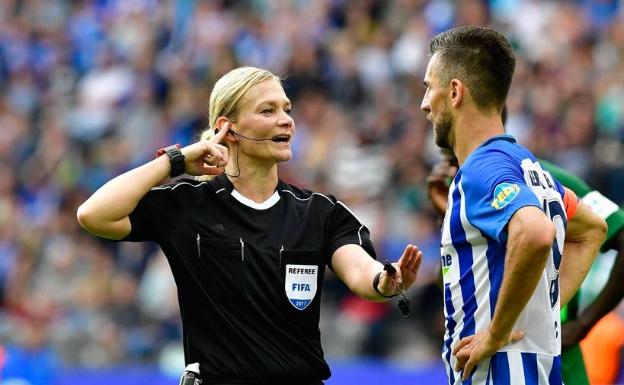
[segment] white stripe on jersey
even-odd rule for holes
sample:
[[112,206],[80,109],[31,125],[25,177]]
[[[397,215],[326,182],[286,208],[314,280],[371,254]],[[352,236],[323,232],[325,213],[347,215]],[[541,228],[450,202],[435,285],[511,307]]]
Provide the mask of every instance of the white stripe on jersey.
[[487,250],[487,240],[482,236],[480,231],[471,224],[468,220],[466,212],[466,201],[461,180],[458,185],[461,199],[460,206],[460,215],[462,226],[466,235],[466,239],[472,247],[473,262],[472,269],[474,277],[475,293],[477,304],[477,309],[474,314],[475,324],[475,333],[485,329],[489,326],[492,316],[490,310],[490,287],[489,270],[486,252]]
[[[487,241],[481,234],[468,220],[466,212],[466,202],[461,180],[458,184],[452,183],[449,194],[449,211],[445,217],[445,222],[443,227],[442,244],[446,245],[445,250],[441,254],[451,253],[453,260],[458,262],[459,258],[452,244],[450,228],[451,224],[451,213],[453,206],[453,191],[458,187],[460,195],[460,218],[462,226],[472,250],[473,262],[471,268],[475,282],[475,298],[477,302],[477,308],[474,314],[475,328],[475,333],[487,328],[491,322],[490,305],[490,290],[489,271],[487,257]],[[451,349],[460,340],[459,335],[466,321],[463,309],[463,303],[462,291],[458,276],[454,282],[445,282],[450,284],[449,288],[451,293],[453,307],[455,310],[454,319],[457,324],[452,337]],[[487,374],[487,364],[483,372],[478,369],[473,378],[485,381]],[[445,347],[443,357],[448,370],[454,368],[456,359],[451,355],[451,362],[446,362],[445,356],[447,352]],[[446,329],[445,342],[448,337],[448,328]],[[455,377],[460,377],[459,373],[455,372]],[[447,315],[445,306],[445,317]]]
[[514,385],[526,385],[525,380],[524,367],[521,354],[520,352],[507,352],[507,358],[509,365],[509,371],[511,383]]
[[[456,263],[457,277],[443,277],[445,286],[448,283],[451,294],[451,301],[455,312],[451,315],[448,314],[446,306],[444,306],[445,322],[445,335],[444,340],[445,342],[442,356],[448,373],[454,370],[456,359],[451,353],[450,361],[446,361],[446,356],[449,350],[452,351],[453,347],[459,340],[459,333],[463,328],[464,311],[462,307],[463,302],[459,280],[459,260],[457,252],[452,244],[450,229],[450,213],[453,206],[453,200],[452,193],[455,187],[455,182],[453,181],[449,190],[447,210],[444,220],[444,224],[442,230],[442,244],[446,246],[440,251],[442,255],[450,254],[455,265]],[[456,325],[452,336],[449,336],[448,317],[452,315]],[[450,337],[451,339],[450,347],[446,347],[446,343]],[[455,272],[451,271],[451,275]],[[454,374],[457,378],[457,373]]]
[[549,376],[553,366],[555,357],[542,355],[537,355],[537,367],[539,376],[538,379],[539,385],[550,385]]

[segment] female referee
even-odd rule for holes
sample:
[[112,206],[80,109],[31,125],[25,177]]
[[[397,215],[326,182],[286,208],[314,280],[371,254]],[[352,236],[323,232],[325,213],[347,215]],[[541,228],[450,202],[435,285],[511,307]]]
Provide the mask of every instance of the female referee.
[[[186,364],[199,363],[203,384],[296,384],[305,385],[320,384],[331,375],[320,344],[319,318],[322,281],[326,265],[357,295],[373,301],[384,300],[411,286],[415,279],[422,255],[416,246],[408,245],[397,263],[394,274],[387,273],[376,259],[368,229],[336,198],[289,185],[278,178],[277,164],[292,158],[290,142],[295,132],[295,124],[290,115],[291,104],[283,89],[279,78],[268,71],[251,67],[242,67],[229,72],[217,81],[211,94],[209,108],[210,138],[179,149],[175,146],[166,147],[157,158],[109,181],[80,206],[77,214],[80,225],[95,235],[113,240],[157,242],[165,253],[177,284]],[[181,175],[196,176],[192,179],[179,179],[160,186],[163,180]],[[197,180],[206,175],[219,175],[209,180]]]

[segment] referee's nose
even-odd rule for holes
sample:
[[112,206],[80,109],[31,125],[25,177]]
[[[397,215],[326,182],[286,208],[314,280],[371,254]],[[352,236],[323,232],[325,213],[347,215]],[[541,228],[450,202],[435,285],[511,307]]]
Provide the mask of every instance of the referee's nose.
[[277,123],[279,127],[288,128],[294,129],[295,127],[294,120],[286,111],[282,110],[278,119]]

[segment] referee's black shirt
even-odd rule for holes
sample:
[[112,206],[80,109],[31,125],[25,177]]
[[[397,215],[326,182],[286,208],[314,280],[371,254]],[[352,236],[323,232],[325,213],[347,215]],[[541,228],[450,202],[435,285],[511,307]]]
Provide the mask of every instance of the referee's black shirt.
[[223,175],[207,182],[184,180],[151,189],[130,215],[132,231],[124,240],[158,242],[167,257],[177,284],[183,328],[183,340],[186,364],[199,361],[205,384],[304,384],[326,379],[331,375],[320,344],[319,318],[321,290],[325,267],[330,264],[334,251],[345,244],[359,244],[374,258],[375,253],[367,230],[347,207],[333,197],[311,192],[279,181],[276,193],[262,205],[248,200],[236,192],[227,177]]

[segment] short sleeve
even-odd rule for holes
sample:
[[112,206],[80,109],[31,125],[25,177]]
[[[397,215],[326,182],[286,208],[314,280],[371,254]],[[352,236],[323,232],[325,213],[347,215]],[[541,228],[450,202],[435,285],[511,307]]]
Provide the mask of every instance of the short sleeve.
[[327,251],[328,259],[327,264],[331,266],[331,259],[335,251],[342,246],[349,244],[356,244],[361,246],[371,256],[376,260],[376,253],[373,244],[371,240],[369,231],[352,212],[346,205],[338,200],[329,214],[327,226]]
[[520,209],[527,206],[533,206],[541,208],[541,203],[526,183],[520,163],[512,157],[499,150],[486,150],[475,156],[461,173],[461,178],[459,182],[461,186],[460,192],[465,195],[466,215],[471,224],[500,243],[504,243],[507,239],[507,226],[513,215]]
[[166,238],[171,234],[182,219],[187,207],[195,202],[202,195],[202,191],[193,183],[185,182],[179,182],[175,184],[165,185],[153,188],[140,200],[137,206],[129,216],[131,224],[131,233],[121,241],[153,241],[158,242]]

